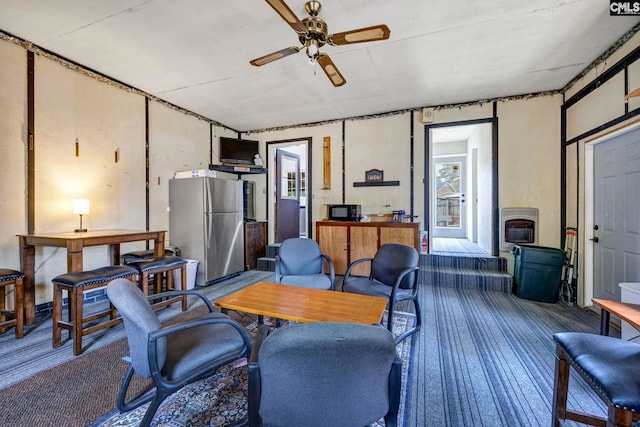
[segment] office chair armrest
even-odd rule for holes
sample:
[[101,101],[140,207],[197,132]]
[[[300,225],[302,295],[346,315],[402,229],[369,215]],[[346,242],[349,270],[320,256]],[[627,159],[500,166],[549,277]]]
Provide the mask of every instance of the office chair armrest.
[[275,276],[275,281],[276,283],[280,283],[280,279],[281,281],[283,275],[281,271],[280,262],[280,256],[278,255],[276,255],[275,260],[275,270],[274,268]]
[[243,354],[251,354],[252,348],[252,341],[250,336],[244,327],[237,322],[226,315],[221,313],[211,313],[206,317],[190,320],[171,325],[165,326],[156,331],[150,332],[147,338],[147,351],[149,366],[152,377],[163,383],[170,383],[172,382],[163,380],[159,374],[162,368],[158,364],[157,344],[158,340],[174,333],[202,326],[217,324],[226,324],[230,325],[236,329],[243,341],[245,348]]
[[344,276],[343,283],[347,281],[351,273],[352,268],[361,263],[368,262],[372,262],[374,258],[364,258],[355,261],[350,264]]
[[188,320],[174,324],[165,326],[153,332],[149,333],[149,340],[156,340],[159,338],[178,332],[189,329],[208,325],[225,323],[234,327],[245,340],[249,342],[249,348],[251,348],[251,338],[248,332],[242,325],[225,314],[216,312],[208,314],[204,317]]
[[329,267],[329,275],[331,283],[331,290],[335,290],[335,271],[333,262],[331,258],[324,254],[321,254],[321,256],[327,263]]
[[413,267],[406,269],[402,270],[397,276],[393,284],[391,296],[389,297],[393,300],[395,298],[395,294],[400,284],[406,275],[413,273],[415,273],[415,280],[414,287],[417,287],[418,283],[418,277],[417,272],[419,271],[419,267],[415,266],[417,267]]
[[171,297],[186,295],[194,295],[200,298],[205,304],[208,308],[210,312],[214,312],[214,308],[211,302],[207,299],[205,295],[200,292],[196,290],[176,290],[174,291],[164,292],[152,295],[147,297],[149,301],[153,301],[157,299]]

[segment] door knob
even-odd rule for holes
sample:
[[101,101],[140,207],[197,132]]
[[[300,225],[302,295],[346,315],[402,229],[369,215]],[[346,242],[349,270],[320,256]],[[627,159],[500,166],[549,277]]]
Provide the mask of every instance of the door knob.
[[598,237],[594,237],[589,240],[594,241],[592,242],[597,243],[599,242],[599,238]]

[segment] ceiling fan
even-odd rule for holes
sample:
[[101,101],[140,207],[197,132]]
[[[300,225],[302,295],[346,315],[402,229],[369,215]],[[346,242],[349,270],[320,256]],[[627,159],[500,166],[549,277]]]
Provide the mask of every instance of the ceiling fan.
[[346,81],[331,59],[327,54],[320,53],[319,49],[326,44],[337,46],[372,41],[387,40],[391,32],[385,24],[372,26],[334,34],[329,34],[326,22],[318,17],[321,7],[320,1],[308,1],[305,5],[305,9],[310,16],[301,20],[297,17],[283,0],[265,0],[296,32],[302,47],[292,46],[251,60],[250,65],[261,66],[298,52],[304,48],[310,62],[319,64],[334,86],[338,87],[344,85]]

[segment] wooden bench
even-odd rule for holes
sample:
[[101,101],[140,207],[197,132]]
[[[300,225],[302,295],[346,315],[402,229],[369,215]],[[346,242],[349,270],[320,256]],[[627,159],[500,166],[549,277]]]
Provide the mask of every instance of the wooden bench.
[[[153,276],[153,294],[159,294],[165,291],[169,291],[177,289],[173,276],[173,270],[180,270],[180,290],[186,290],[186,273],[187,260],[177,256],[164,256],[150,259],[131,262],[127,265],[135,268],[138,273],[139,279],[139,286],[146,296],[150,296],[152,293],[149,285],[151,276]],[[159,302],[153,304],[153,309],[165,307],[179,301],[182,303],[182,311],[187,311],[187,298],[185,294],[181,296],[168,299],[164,299]]]
[[601,314],[600,335],[609,335],[610,316],[611,314],[627,322],[633,326],[640,329],[640,305],[609,300],[592,298],[593,304],[601,308]]
[[[23,284],[24,274],[18,271],[9,269],[0,269],[0,333],[4,333],[9,328],[15,326],[15,335],[17,339],[23,338],[23,323],[24,319],[23,300]],[[13,311],[6,310],[6,288],[13,285]]]
[[[134,281],[139,272],[135,268],[126,266],[108,266],[94,270],[68,273],[57,276],[52,281],[54,286],[53,303],[53,348],[61,347],[62,328],[68,330],[73,341],[74,355],[82,354],[82,337],[100,330],[114,326],[122,321],[121,317],[116,317],[116,309],[110,304],[109,309],[87,316],[83,315],[83,304],[84,292],[97,288],[106,286],[111,281],[118,278],[127,278]],[[69,317],[68,321],[62,320],[63,291],[67,292],[68,297]],[[109,320],[85,328],[83,324],[109,316]]]

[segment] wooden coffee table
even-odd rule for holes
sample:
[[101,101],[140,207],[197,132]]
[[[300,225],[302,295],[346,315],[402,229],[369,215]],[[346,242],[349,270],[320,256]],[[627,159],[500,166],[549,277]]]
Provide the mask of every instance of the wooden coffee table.
[[260,316],[269,316],[273,318],[290,320],[300,322],[348,322],[368,324],[379,324],[388,301],[386,298],[327,290],[323,290],[264,282],[259,282],[219,299],[213,303],[224,310],[233,310],[256,314]]

